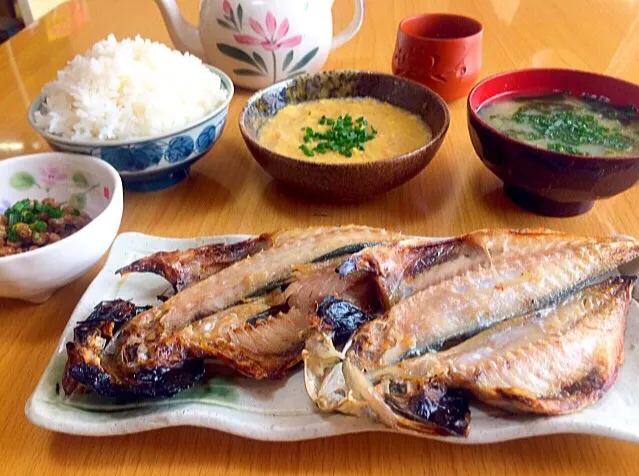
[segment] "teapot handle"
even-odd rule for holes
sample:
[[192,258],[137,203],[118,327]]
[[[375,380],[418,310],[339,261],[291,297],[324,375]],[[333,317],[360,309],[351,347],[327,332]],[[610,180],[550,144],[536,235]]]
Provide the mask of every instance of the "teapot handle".
[[336,49],[344,44],[354,37],[361,27],[364,15],[364,0],[355,0],[355,14],[349,25],[341,32],[337,35],[333,37],[331,49]]

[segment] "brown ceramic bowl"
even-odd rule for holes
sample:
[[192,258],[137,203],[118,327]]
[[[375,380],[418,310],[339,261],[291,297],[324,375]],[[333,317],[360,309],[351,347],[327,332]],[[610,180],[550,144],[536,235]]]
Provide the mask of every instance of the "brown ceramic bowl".
[[481,23],[474,19],[460,15],[435,13],[413,16],[402,21],[399,26],[392,64],[394,74],[417,81],[432,89],[447,101],[465,97],[478,79],[482,64],[482,42],[483,28]]
[[614,157],[587,157],[557,152],[537,147],[509,137],[489,125],[479,116],[478,111],[482,106],[498,97],[506,97],[510,95],[536,95],[562,91],[578,97],[584,94],[608,100],[613,104],[639,108],[639,86],[615,78],[587,72],[559,69],[526,69],[499,74],[483,80],[470,92],[467,103],[469,132],[475,150],[484,164],[503,181],[506,194],[519,205],[538,214],[553,216],[574,216],[590,210],[597,199],[611,197],[624,191],[635,185],[639,179],[639,156]]
[[[438,150],[449,127],[449,114],[446,104],[437,94],[416,82],[381,73],[358,71],[330,71],[290,79],[273,85],[253,95],[247,102],[240,115],[239,122],[241,133],[249,149],[256,160],[271,176],[292,190],[331,201],[358,201],[367,199],[397,187],[414,177],[427,166]],[[377,161],[361,163],[320,163],[292,158],[274,152],[260,145],[256,140],[260,127],[286,105],[327,98],[345,98],[349,97],[370,97],[390,104],[418,115],[429,125],[433,133],[433,138],[418,149],[406,154]]]

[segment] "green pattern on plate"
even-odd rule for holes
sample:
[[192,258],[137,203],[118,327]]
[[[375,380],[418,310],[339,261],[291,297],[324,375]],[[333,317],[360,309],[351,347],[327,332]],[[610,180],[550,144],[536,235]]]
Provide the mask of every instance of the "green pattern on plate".
[[66,358],[65,354],[58,354],[51,369],[47,374],[46,386],[48,390],[47,401],[58,406],[65,406],[75,408],[92,413],[115,413],[144,408],[148,409],[190,403],[202,403],[223,405],[236,403],[240,397],[233,380],[215,377],[206,379],[190,389],[184,391],[171,398],[155,400],[151,399],[132,402],[116,398],[104,397],[94,393],[81,394],[68,397],[64,394],[61,384]]

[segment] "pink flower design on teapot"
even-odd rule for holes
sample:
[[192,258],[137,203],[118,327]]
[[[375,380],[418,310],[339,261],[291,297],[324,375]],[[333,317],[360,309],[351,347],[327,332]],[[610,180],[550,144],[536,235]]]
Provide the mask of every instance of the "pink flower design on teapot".
[[249,21],[252,30],[260,36],[259,38],[249,35],[237,34],[233,36],[238,43],[246,45],[261,45],[266,51],[274,51],[281,48],[292,48],[298,46],[302,41],[302,35],[297,35],[287,39],[283,39],[288,34],[290,25],[288,19],[284,18],[278,29],[276,19],[272,12],[268,11],[266,17],[265,26],[266,24],[266,31],[258,21],[252,18]]

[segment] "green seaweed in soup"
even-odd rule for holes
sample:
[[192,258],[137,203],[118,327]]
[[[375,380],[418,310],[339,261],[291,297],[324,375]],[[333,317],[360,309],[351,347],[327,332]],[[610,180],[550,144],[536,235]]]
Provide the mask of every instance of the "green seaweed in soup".
[[488,124],[509,136],[542,148],[572,154],[588,156],[620,156],[639,155],[639,119],[635,108],[614,106],[599,98],[584,97],[578,98],[565,94],[554,94],[545,96],[511,97],[497,100],[481,107],[478,113]]

